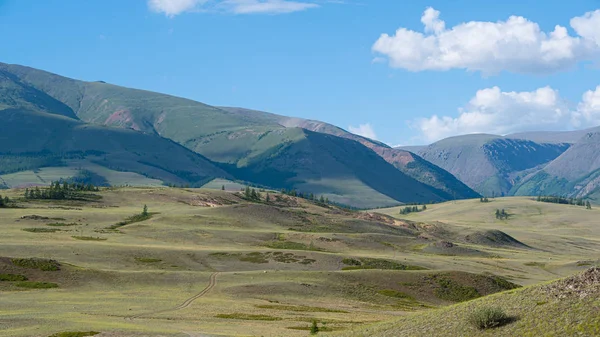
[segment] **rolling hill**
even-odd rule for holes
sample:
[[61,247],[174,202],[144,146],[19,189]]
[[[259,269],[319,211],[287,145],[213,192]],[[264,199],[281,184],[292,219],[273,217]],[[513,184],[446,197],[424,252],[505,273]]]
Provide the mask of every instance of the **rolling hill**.
[[510,195],[512,187],[519,182],[522,176],[557,158],[570,147],[570,143],[538,143],[529,140],[482,134],[475,134],[449,138],[439,141],[420,150],[419,154],[426,160],[444,169],[453,174],[467,185],[483,195],[490,196]]
[[[61,115],[77,118],[85,123],[130,129],[146,134],[167,138],[211,160],[236,178],[276,188],[298,189],[304,192],[324,194],[332,200],[360,207],[374,207],[373,199],[382,203],[378,206],[392,205],[401,202],[424,202],[476,197],[476,193],[447,172],[409,152],[393,149],[384,144],[353,135],[332,125],[241,109],[214,107],[190,100],[147,91],[125,88],[101,82],[86,82],[74,80],[31,68],[14,65],[0,64],[0,71],[12,80],[21,91],[13,90],[13,100],[3,103],[6,107],[25,108],[40,112],[58,111]],[[30,98],[44,96],[49,102],[37,102]]]

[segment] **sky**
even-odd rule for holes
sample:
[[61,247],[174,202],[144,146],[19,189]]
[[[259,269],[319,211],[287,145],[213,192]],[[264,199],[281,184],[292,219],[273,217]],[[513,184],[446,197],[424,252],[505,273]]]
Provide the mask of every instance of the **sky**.
[[474,0],[412,1],[388,0],[52,0],[0,0],[0,62],[25,65],[77,79],[92,81],[101,80],[118,85],[155,91],[193,99],[210,105],[243,107],[297,117],[320,120],[391,145],[413,145],[430,143],[446,137],[470,133],[509,134],[515,132],[542,130],[572,130],[600,125],[600,0],[556,1],[508,0],[495,2]]

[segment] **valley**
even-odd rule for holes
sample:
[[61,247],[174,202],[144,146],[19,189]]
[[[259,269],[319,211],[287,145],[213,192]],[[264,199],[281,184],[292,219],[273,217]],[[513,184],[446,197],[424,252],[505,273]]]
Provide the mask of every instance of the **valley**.
[[[22,275],[30,288],[23,288],[23,281],[0,281],[0,336],[45,336],[64,331],[94,331],[106,336],[306,336],[314,320],[323,334],[357,334],[370,324],[410,318],[413,313],[436,313],[433,309],[499,292],[568,276],[598,264],[600,228],[596,223],[599,211],[578,206],[541,203],[527,197],[499,198],[483,203],[475,199],[428,205],[425,211],[400,216],[401,207],[358,212],[296,198],[273,191],[260,191],[261,199],[247,200],[239,189],[222,190],[215,181],[215,189],[148,187],[102,188],[95,201],[22,200],[23,189],[4,190],[2,194],[16,201],[17,208],[1,208],[0,275]],[[141,213],[145,204],[149,215],[123,225],[114,225]],[[493,212],[500,207],[512,215],[506,220],[496,220]],[[57,264],[58,270],[42,271],[34,267]],[[42,282],[56,288],[40,289]]]

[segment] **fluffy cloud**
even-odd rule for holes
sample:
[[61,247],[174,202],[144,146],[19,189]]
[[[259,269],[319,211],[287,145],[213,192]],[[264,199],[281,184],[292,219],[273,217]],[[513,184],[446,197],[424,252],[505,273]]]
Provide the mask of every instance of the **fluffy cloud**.
[[571,19],[570,25],[578,35],[571,37],[565,27],[558,25],[549,33],[542,31],[538,24],[520,16],[511,16],[506,21],[490,22],[473,21],[459,24],[447,29],[444,21],[440,19],[440,12],[432,8],[427,8],[421,18],[425,33],[419,32],[400,27],[394,35],[382,34],[372,47],[373,51],[387,58],[391,67],[405,69],[411,71],[436,70],[441,71],[458,68],[481,72],[488,75],[504,71],[519,73],[548,73],[568,68],[581,61],[596,59],[600,54],[600,10]]
[[575,107],[571,107],[566,100],[562,99],[557,91],[549,87],[545,87],[529,92],[503,92],[497,87],[479,90],[466,106],[459,109],[458,117],[440,116],[435,115],[429,118],[418,119],[411,122],[411,127],[418,129],[421,134],[421,141],[433,142],[447,137],[464,134],[481,133],[487,133],[503,135],[516,132],[536,130],[561,130],[595,126],[600,125],[600,85],[594,90],[590,90],[583,94],[581,102]]
[[318,7],[316,3],[299,1],[283,0],[148,0],[148,5],[150,9],[156,12],[163,13],[169,17],[173,17],[184,12],[199,10],[211,10],[239,14],[279,14],[296,12]]
[[361,136],[375,140],[377,140],[377,136],[373,128],[370,124],[371,123],[367,123],[365,124],[361,124],[357,127],[351,126],[348,127],[348,131],[357,135]]
[[590,125],[594,126],[596,125],[600,125],[600,86],[597,86],[595,90],[590,90],[584,93],[582,100],[579,104],[576,111],[573,112],[572,124],[577,127],[585,126]]

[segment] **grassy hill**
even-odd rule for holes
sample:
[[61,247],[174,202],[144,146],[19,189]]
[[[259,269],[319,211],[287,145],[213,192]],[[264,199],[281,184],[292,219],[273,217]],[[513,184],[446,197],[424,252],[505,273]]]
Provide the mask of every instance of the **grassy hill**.
[[[104,188],[90,201],[22,200],[23,189],[4,190],[0,193],[16,201],[17,208],[0,208],[0,316],[0,334],[15,336],[46,336],[65,331],[97,331],[106,335],[140,337],[154,333],[165,336],[220,335],[306,336],[314,319],[324,334],[331,332],[352,333],[368,325],[412,317],[426,317],[455,308],[456,302],[468,305],[493,298],[488,295],[546,281],[574,274],[598,263],[598,210],[536,202],[527,198],[504,198],[485,203],[469,200],[430,205],[422,212],[401,216],[397,208],[359,213],[270,192],[268,202],[263,191],[260,200],[248,201],[240,193],[212,189],[152,188]],[[493,215],[496,207],[505,208],[512,216],[507,220],[496,220]],[[504,232],[493,243],[485,239],[487,233]],[[512,316],[522,313],[509,305],[502,307]],[[146,204],[150,216],[138,216]]]
[[513,139],[499,136],[478,134],[453,137],[442,140],[422,149],[419,153],[424,159],[447,170],[476,191],[487,196],[510,195],[512,187],[518,183],[520,178],[532,170],[555,159],[571,146],[567,143],[537,143],[532,141],[520,139]]
[[[410,314],[394,322],[355,329],[354,331],[335,334],[336,336],[481,336],[600,336],[600,323],[598,311],[600,307],[600,268],[595,268],[574,276],[543,285],[537,285],[493,295],[441,309],[424,313]],[[469,317],[482,308],[501,308],[508,316],[500,322],[500,326],[487,330],[481,330],[469,323]]]

